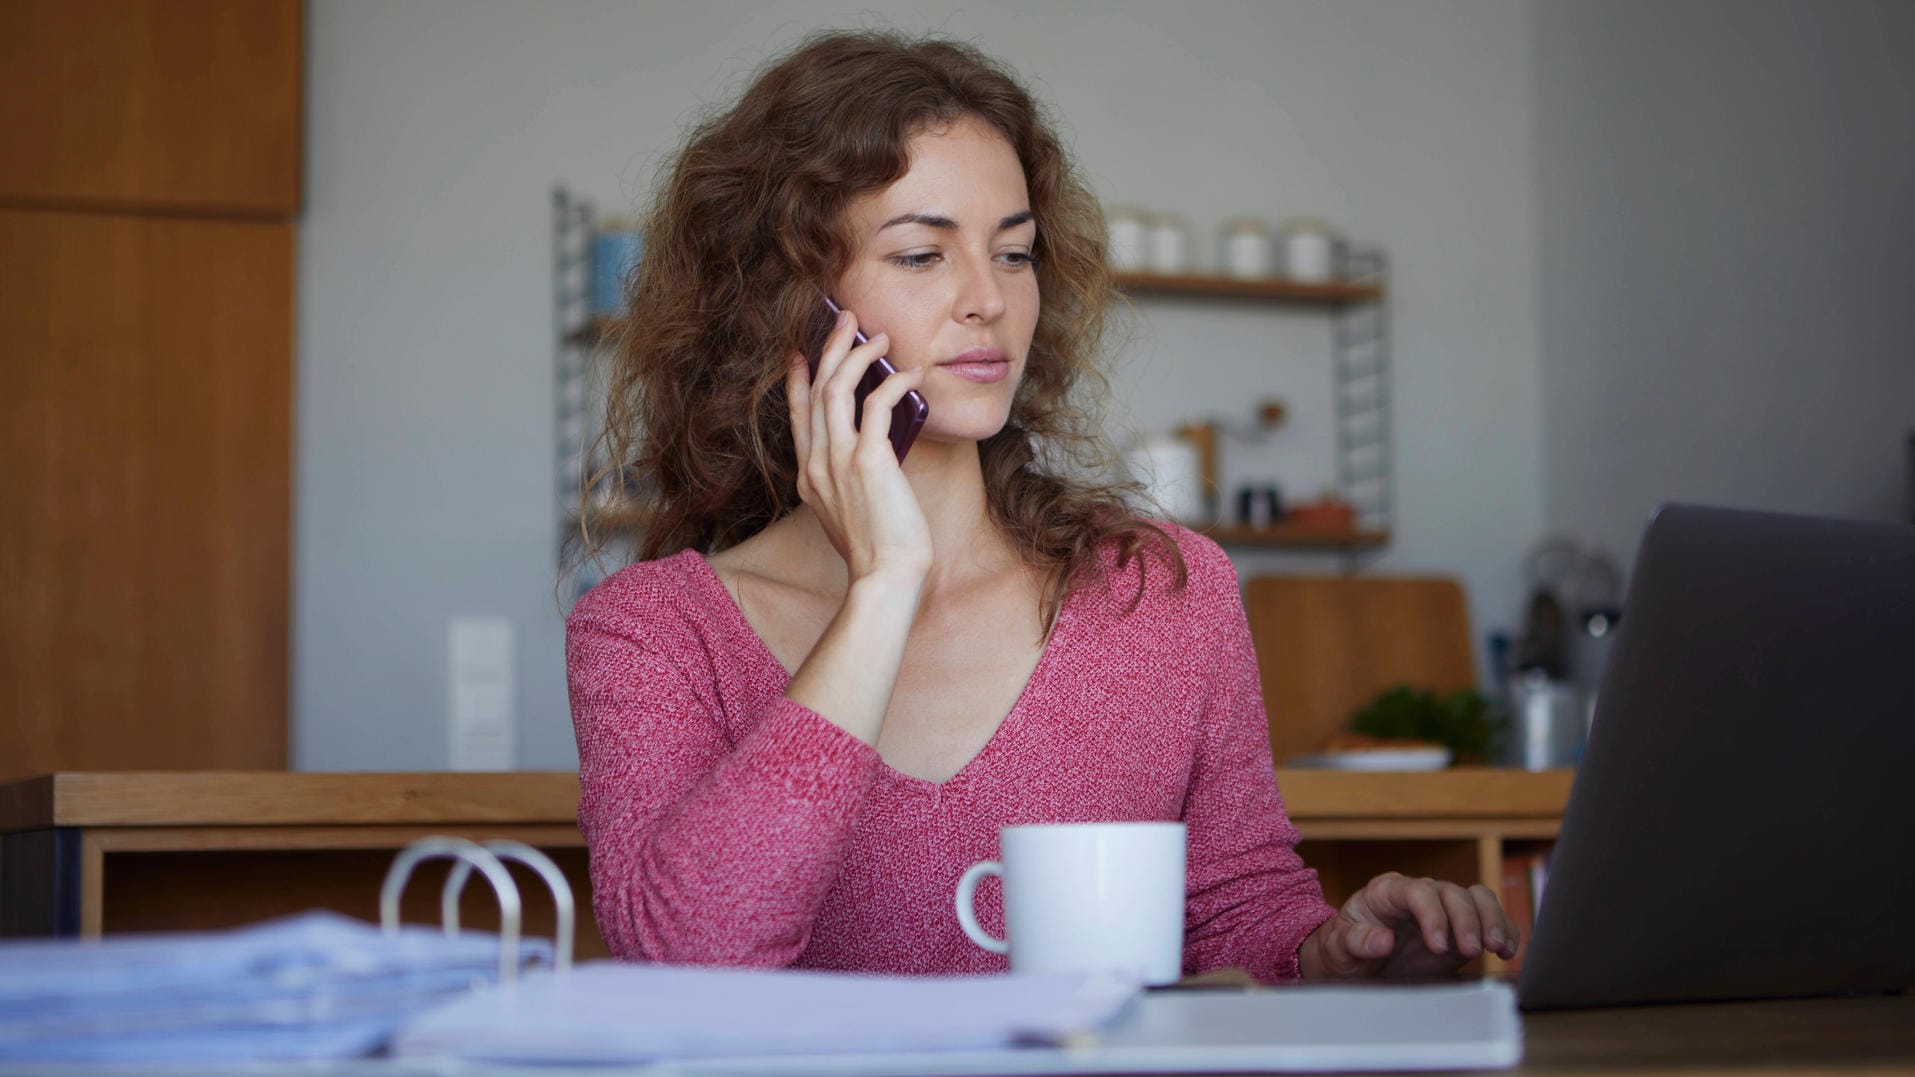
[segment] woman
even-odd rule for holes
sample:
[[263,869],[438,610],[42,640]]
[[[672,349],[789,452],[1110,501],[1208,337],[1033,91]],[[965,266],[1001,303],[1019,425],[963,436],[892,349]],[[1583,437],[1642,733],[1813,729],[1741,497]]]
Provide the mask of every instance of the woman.
[[[654,212],[611,387],[605,457],[635,481],[625,521],[642,525],[642,559],[581,599],[568,621],[568,662],[598,926],[616,956],[654,960],[924,973],[1002,970],[1004,961],[965,940],[952,909],[955,883],[968,864],[995,856],[1000,826],[1031,822],[1180,820],[1188,824],[1187,972],[1239,965],[1264,980],[1448,971],[1486,949],[1512,956],[1516,932],[1488,890],[1386,874],[1334,910],[1300,860],[1274,781],[1254,657],[1232,566],[1209,540],[1129,513],[1120,488],[1094,477],[1109,455],[1081,402],[1110,294],[1099,212],[1027,93],[995,63],[961,44],[864,33],[816,37],[763,72],[730,111],[701,125],[672,166]],[[929,418],[901,464],[887,438],[892,405],[914,389],[929,403]],[[898,367],[854,414],[853,387],[880,355]],[[827,291],[845,310],[820,348],[808,331]],[[1002,918],[987,890],[981,918]]]

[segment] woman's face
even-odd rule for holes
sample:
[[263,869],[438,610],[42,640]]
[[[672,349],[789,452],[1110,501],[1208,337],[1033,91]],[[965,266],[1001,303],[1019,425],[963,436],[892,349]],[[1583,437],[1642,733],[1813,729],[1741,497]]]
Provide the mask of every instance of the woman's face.
[[1024,172],[1015,151],[995,127],[969,116],[948,125],[929,128],[908,140],[908,172],[882,191],[859,198],[847,211],[855,242],[852,265],[839,280],[834,299],[855,314],[865,335],[889,334],[888,358],[900,370],[927,368],[920,391],[930,407],[921,442],[980,441],[1002,429],[1024,369],[1039,311],[1039,290],[1032,260],[1037,224],[1032,220]]

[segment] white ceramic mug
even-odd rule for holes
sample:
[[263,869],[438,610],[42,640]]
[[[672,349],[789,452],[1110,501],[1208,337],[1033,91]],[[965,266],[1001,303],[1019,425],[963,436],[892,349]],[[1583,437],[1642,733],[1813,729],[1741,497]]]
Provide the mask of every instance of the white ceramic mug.
[[[980,947],[1009,956],[1012,971],[1038,973],[1108,971],[1134,976],[1148,984],[1168,984],[1181,978],[1186,868],[1186,831],[1180,822],[1027,825],[1000,830],[1000,860],[977,863],[964,873],[956,890],[956,910],[965,934]],[[995,938],[978,925],[974,907],[976,886],[989,874],[1002,878],[1007,939]]]

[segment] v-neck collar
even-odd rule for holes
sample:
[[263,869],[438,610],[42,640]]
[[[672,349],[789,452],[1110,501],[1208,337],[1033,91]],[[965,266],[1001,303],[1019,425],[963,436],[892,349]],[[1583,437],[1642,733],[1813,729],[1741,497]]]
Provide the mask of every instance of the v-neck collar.
[[[941,792],[952,788],[963,782],[991,756],[997,753],[1008,738],[1015,735],[1030,702],[1046,683],[1066,632],[1073,625],[1076,594],[1064,598],[1044,646],[1022,690],[981,749],[950,777],[940,783],[903,772],[880,760],[881,772],[890,780],[909,786]],[[711,600],[750,641],[754,660],[774,673],[781,693],[789,687],[794,674],[785,668],[753,626],[722,579],[704,556],[695,550],[687,549],[679,555],[691,558],[698,565],[696,573],[707,588],[715,592]]]

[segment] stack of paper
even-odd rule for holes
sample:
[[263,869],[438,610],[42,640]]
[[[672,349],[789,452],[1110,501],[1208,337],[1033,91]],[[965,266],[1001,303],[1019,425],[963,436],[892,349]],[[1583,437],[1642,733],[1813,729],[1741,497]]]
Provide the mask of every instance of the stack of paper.
[[1392,1071],[1509,1068],[1522,1059],[1522,1029],[1513,993],[1506,984],[1296,986],[1260,991],[1153,992],[1126,1004],[1134,989],[1106,982],[1017,976],[918,980],[786,972],[703,972],[685,969],[595,966],[575,972],[571,983],[544,975],[429,1013],[400,1033],[396,1050],[419,1064],[626,1063],[662,1077],[998,1077],[1045,1075]]
[[832,973],[598,964],[576,968],[567,976],[542,973],[522,978],[515,987],[458,999],[404,1027],[394,1044],[394,1054],[514,1062],[631,1063],[723,1057],[797,1055],[833,1052],[941,1052],[1069,1042],[1109,1025],[1141,991],[1133,981],[1107,976],[896,977]]
[[[0,1061],[159,1061],[328,1058],[361,1056],[384,1044],[398,1024],[437,1004],[498,978],[499,938],[476,933],[448,936],[438,929],[408,928],[389,938],[376,927],[331,913],[315,912],[226,932],[117,936],[95,941],[60,939],[0,943]],[[550,944],[528,940],[522,956],[551,962]]]

